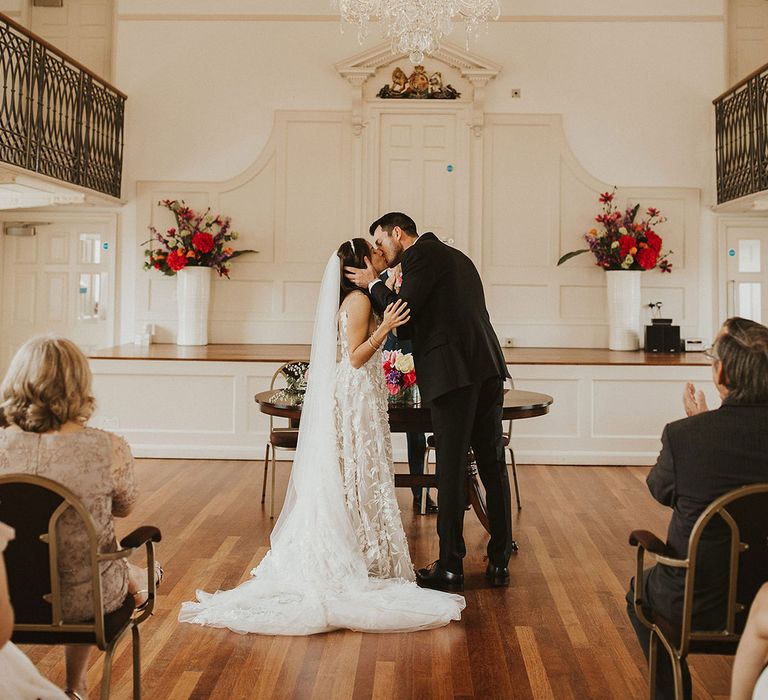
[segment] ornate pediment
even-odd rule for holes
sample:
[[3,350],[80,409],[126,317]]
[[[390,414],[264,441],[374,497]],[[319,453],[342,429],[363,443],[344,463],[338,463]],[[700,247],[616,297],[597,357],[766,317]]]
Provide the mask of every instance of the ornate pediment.
[[[410,70],[402,69],[406,74],[413,70],[406,53],[392,54],[390,43],[384,42],[379,45],[336,64],[335,69],[356,88],[360,88],[383,68],[387,68],[393,64],[407,65]],[[436,61],[456,70],[459,75],[475,87],[483,87],[500,72],[501,66],[477,55],[463,50],[450,44],[444,43],[434,52],[425,58],[423,64],[428,67]]]

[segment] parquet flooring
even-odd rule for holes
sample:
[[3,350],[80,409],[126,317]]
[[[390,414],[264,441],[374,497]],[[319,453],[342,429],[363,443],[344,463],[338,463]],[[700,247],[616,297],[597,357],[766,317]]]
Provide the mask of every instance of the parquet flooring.
[[[465,562],[467,606],[462,621],[441,629],[410,634],[367,635],[344,631],[304,638],[246,636],[176,623],[180,603],[193,597],[195,589],[231,588],[244,579],[267,550],[271,522],[260,503],[261,467],[256,462],[138,459],[141,498],[134,514],[119,523],[119,534],[143,523],[159,525],[164,537],[158,552],[166,572],[155,617],[142,626],[143,692],[148,700],[279,698],[491,698],[535,699],[642,698],[646,693],[644,660],[625,614],[624,594],[634,567],[634,551],[626,544],[629,530],[642,527],[664,535],[669,512],[651,499],[644,484],[647,467],[614,467],[518,466],[524,508],[515,518],[515,535],[521,551],[511,562],[511,587],[491,590],[483,578],[485,533],[471,513],[467,514],[465,531],[469,553]],[[732,660],[724,657],[692,657],[695,699],[727,698]],[[420,566],[433,560],[436,550],[435,518],[411,513],[409,491],[400,489],[401,507],[414,561]],[[39,669],[56,683],[63,683],[63,654],[59,648],[24,647]],[[124,641],[116,655],[112,698],[131,698],[130,646]],[[94,655],[89,675],[93,698],[97,697],[102,665],[100,655]],[[279,493],[283,492],[288,469],[279,465]]]

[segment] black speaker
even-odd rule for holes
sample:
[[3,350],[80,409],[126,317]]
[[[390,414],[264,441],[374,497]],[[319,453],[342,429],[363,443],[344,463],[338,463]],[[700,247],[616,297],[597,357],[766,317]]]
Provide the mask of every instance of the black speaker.
[[645,327],[645,339],[644,348],[646,352],[652,352],[675,353],[680,352],[681,345],[680,336],[680,326],[671,325],[671,319],[652,319],[652,325]]

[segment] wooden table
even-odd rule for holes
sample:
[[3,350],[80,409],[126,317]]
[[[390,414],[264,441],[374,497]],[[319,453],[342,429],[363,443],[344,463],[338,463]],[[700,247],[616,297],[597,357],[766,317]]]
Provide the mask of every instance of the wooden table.
[[[503,420],[516,420],[544,415],[548,413],[553,400],[551,396],[540,393],[512,389],[505,391],[503,409]],[[430,408],[419,405],[396,405],[390,404],[388,412],[391,432],[432,432]],[[288,401],[272,400],[276,390],[267,390],[254,395],[260,411],[265,414],[289,419],[293,425],[297,425],[301,415],[301,406]],[[486,507],[477,478],[477,468],[473,461],[469,461],[467,472],[467,490],[469,501],[483,526],[489,531]],[[437,479],[435,474],[414,475],[408,474],[395,474],[395,487],[418,487],[437,488]]]

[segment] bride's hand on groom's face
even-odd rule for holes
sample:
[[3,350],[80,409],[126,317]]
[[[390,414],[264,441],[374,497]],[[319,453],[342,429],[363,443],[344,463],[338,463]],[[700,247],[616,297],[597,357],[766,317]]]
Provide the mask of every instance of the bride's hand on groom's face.
[[354,284],[362,289],[366,289],[370,283],[377,279],[378,277],[373,267],[370,258],[365,256],[364,260],[366,267],[364,268],[360,268],[345,266],[344,269],[345,276]]

